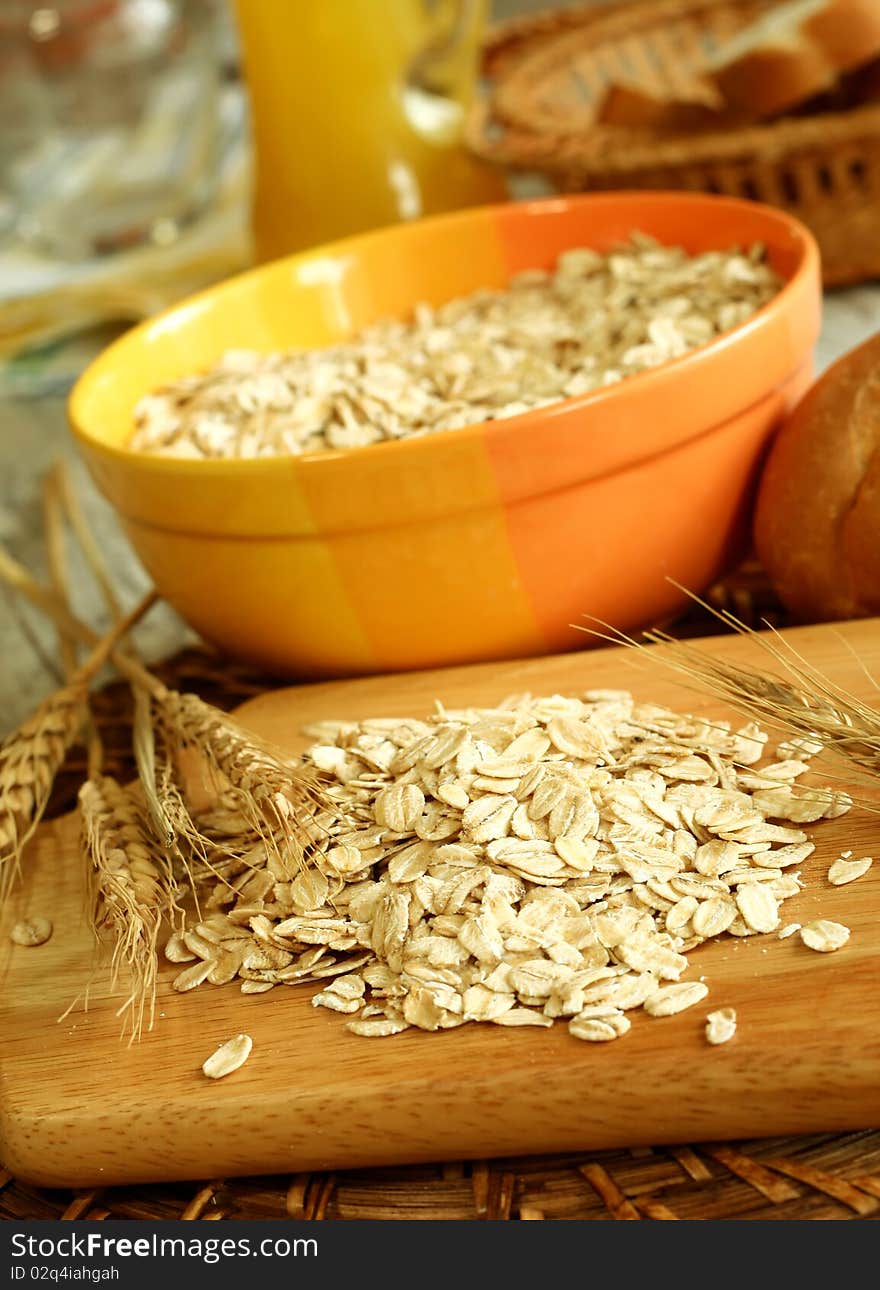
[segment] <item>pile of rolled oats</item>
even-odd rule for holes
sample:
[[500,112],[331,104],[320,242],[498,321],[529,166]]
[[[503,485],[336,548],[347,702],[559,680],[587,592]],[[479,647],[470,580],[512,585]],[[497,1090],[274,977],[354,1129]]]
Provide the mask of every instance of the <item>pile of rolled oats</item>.
[[763,247],[710,252],[691,257],[679,248],[662,246],[644,235],[637,235],[610,255],[577,248],[561,254],[554,271],[532,269],[516,276],[505,290],[483,290],[435,308],[419,304],[411,321],[384,320],[331,348],[261,354],[247,349],[227,352],[209,372],[184,377],[142,399],[136,408],[132,449],[200,459],[298,454],[356,447],[508,417],[592,391],[679,356],[747,319],[779,290],[782,283],[765,261]]
[[[799,825],[844,814],[851,803],[844,793],[796,785],[810,763],[794,744],[758,770],[768,737],[752,723],[739,729],[632,700],[624,691],[595,691],[576,698],[516,696],[491,709],[444,710],[427,720],[395,718],[321,724],[308,732],[316,740],[306,757],[325,776],[338,812],[314,825],[330,829],[301,873],[291,876],[279,852],[260,840],[216,875],[200,924],[171,938],[166,955],[185,967],[174,983],[179,990],[239,978],[246,994],[307,980],[321,985],[312,1002],[349,1016],[348,1028],[359,1035],[388,1036],[408,1028],[447,1029],[470,1021],[509,1026],[549,1026],[564,1018],[572,1035],[587,1041],[609,1041],[627,1032],[633,1008],[661,1018],[698,1004],[709,992],[701,979],[683,980],[690,950],[719,935],[746,937],[779,929],[781,904],[802,888],[797,867],[815,848]],[[846,940],[838,924],[815,925],[812,949],[835,949]],[[710,1043],[720,1043],[733,1035],[731,1012],[712,1013]],[[218,809],[207,823],[217,833],[236,831],[234,813]]]

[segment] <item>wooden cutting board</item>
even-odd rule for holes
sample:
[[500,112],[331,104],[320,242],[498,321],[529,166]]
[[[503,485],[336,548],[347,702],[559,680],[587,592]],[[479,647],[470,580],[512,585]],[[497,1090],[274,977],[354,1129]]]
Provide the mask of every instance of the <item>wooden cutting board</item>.
[[[615,1146],[880,1126],[880,818],[856,812],[812,830],[818,850],[803,867],[808,889],[784,905],[786,922],[828,917],[852,927],[851,943],[833,955],[814,954],[793,937],[728,938],[695,951],[690,977],[704,975],[711,992],[704,1005],[667,1019],[637,1015],[631,1033],[610,1045],[591,1045],[570,1038],[564,1023],[547,1030],[515,1030],[473,1025],[435,1035],[411,1031],[381,1041],[346,1033],[343,1017],[310,1007],[311,987],[279,988],[263,996],[242,996],[235,985],[176,995],[164,971],[157,1026],[134,1048],[122,1043],[105,973],[93,970],[93,948],[83,919],[84,893],[74,816],[44,826],[26,858],[26,879],[0,926],[0,1159],[17,1175],[47,1185],[93,1185],[603,1148]],[[254,730],[296,750],[300,724],[314,719],[428,712],[436,697],[453,704],[493,704],[511,691],[572,692],[593,687],[625,687],[644,699],[721,716],[718,702],[682,688],[669,670],[636,662],[626,650],[601,650],[552,658],[318,685],[273,692],[245,705],[240,716]],[[877,699],[862,664],[880,677],[880,620],[793,631],[790,638],[812,663],[868,700]],[[208,1081],[199,1070],[204,1057],[238,1031],[250,1032],[255,1043],[249,1063],[224,1081]],[[879,857],[871,873],[848,887],[833,888],[824,875],[841,848]],[[40,949],[12,946],[7,933],[13,920],[40,913],[55,921],[54,938]],[[740,1027],[732,1043],[712,1049],[702,1036],[705,1013],[724,1004],[736,1007]],[[716,653],[745,660],[758,656],[753,643],[726,638],[704,643]],[[88,989],[89,1006],[60,1015]]]

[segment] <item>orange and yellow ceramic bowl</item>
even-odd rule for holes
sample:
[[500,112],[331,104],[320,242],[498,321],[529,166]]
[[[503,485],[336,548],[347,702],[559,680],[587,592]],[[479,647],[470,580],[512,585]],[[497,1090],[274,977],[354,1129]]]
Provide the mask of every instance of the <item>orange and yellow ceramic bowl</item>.
[[[199,633],[222,649],[279,673],[315,677],[407,669],[565,650],[589,641],[572,626],[588,613],[628,630],[655,622],[675,610],[680,600],[667,575],[694,590],[706,588],[741,552],[756,471],[772,428],[809,382],[820,317],[819,263],[813,238],[794,218],[757,204],[693,194],[624,193],[554,199],[473,210],[366,234],[269,264],[203,292],[121,337],[92,364],[71,393],[70,417],[80,448],[160,592]],[[522,268],[551,265],[565,248],[584,245],[605,251],[637,229],[695,252],[761,241],[787,285],[746,323],[692,353],[612,387],[509,419],[363,448],[299,457],[198,462],[127,451],[134,404],[165,381],[210,365],[226,348],[270,349],[331,344],[378,318],[405,315],[418,300],[436,304],[484,286],[501,286]]]

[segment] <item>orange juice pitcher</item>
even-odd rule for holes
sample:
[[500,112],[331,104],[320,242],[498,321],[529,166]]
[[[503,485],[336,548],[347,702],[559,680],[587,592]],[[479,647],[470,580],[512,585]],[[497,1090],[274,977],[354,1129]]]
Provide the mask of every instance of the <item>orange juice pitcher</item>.
[[466,152],[462,143],[464,117],[476,75],[481,37],[487,17],[487,0],[235,0],[250,97],[256,165],[253,222],[257,259],[265,260],[355,232],[434,212],[505,199],[504,180]]

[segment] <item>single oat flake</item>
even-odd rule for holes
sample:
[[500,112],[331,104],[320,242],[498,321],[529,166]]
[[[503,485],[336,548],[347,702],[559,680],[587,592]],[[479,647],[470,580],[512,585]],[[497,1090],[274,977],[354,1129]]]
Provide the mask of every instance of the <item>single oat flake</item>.
[[10,932],[10,940],[14,943],[21,946],[34,947],[42,945],[51,938],[53,931],[53,924],[49,919],[41,916],[37,916],[30,919],[21,921],[14,925]]
[[713,1045],[720,1045],[730,1041],[734,1037],[737,1027],[737,1018],[735,1009],[727,1007],[712,1012],[707,1015],[705,1031],[707,1041]]
[[645,1010],[650,1016],[661,1017],[670,1016],[693,1006],[707,996],[708,988],[703,982],[695,981],[693,982],[680,982],[664,986],[648,997],[644,1005]]
[[240,1068],[247,1060],[251,1052],[253,1041],[249,1035],[242,1033],[220,1045],[212,1055],[206,1059],[202,1066],[202,1071],[208,1078],[215,1079],[222,1078]]
[[851,860],[843,855],[832,863],[828,871],[828,880],[832,885],[839,886],[847,884],[864,875],[872,867],[873,857],[864,857],[859,859]]
[[808,948],[823,953],[836,951],[845,945],[850,937],[850,929],[844,925],[830,920],[818,919],[802,927],[800,931],[800,935],[803,942]]

